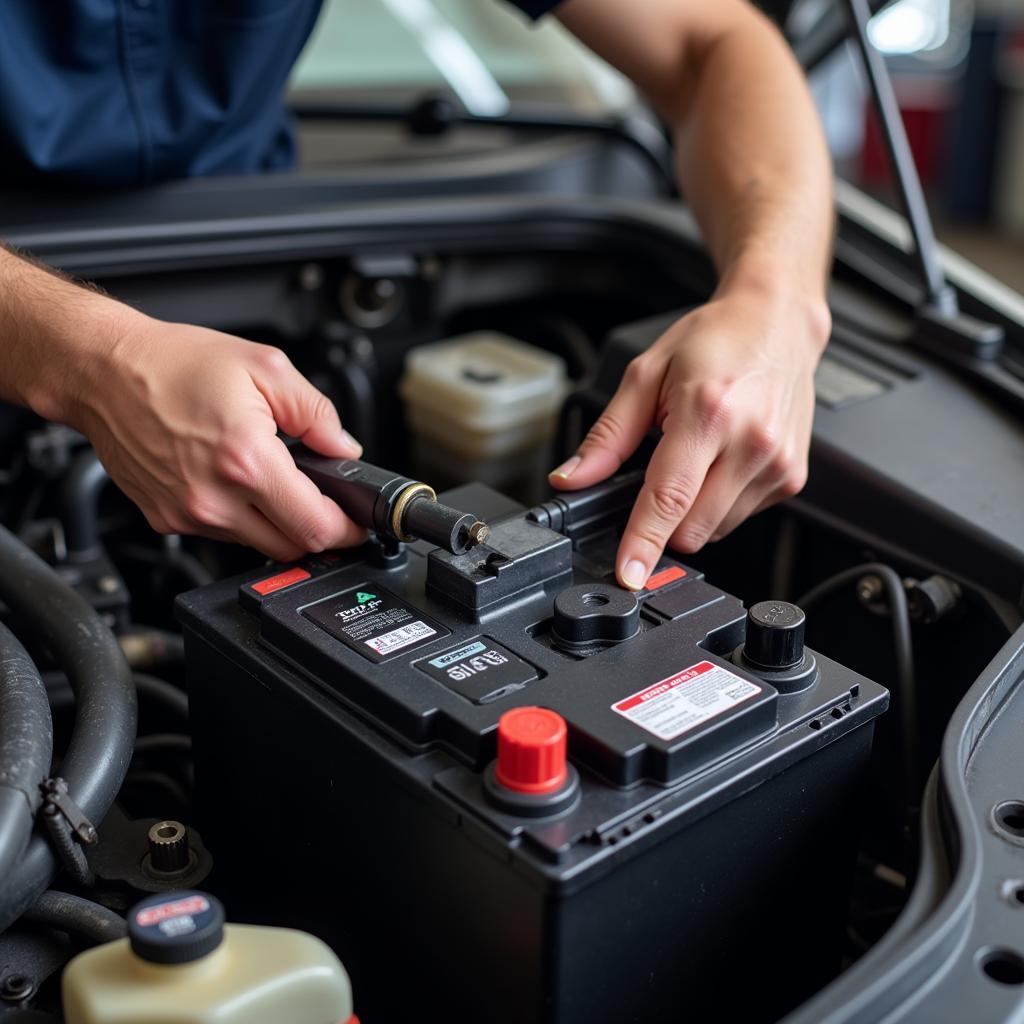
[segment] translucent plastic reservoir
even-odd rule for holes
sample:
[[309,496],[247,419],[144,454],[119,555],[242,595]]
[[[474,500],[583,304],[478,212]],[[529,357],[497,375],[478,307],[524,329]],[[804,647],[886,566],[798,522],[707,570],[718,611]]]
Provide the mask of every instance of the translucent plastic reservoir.
[[479,331],[411,350],[400,385],[418,468],[424,477],[446,484],[476,480],[503,487],[532,474],[544,479],[560,408],[568,388],[565,365],[561,357],[497,332]]
[[346,971],[328,947],[310,934],[287,929],[226,925],[222,943],[210,953],[190,962],[177,964],[148,963],[133,952],[127,939],[112,942],[80,954],[70,963],[62,978],[65,1024],[348,1024],[353,1020],[351,991]]

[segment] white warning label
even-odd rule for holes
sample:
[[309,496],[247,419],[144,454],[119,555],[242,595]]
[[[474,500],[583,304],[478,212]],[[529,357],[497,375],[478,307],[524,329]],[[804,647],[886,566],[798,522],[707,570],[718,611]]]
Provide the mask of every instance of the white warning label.
[[385,634],[365,640],[364,643],[378,654],[384,656],[396,650],[436,634],[434,629],[421,620],[417,620]]
[[723,667],[704,661],[674,674],[612,705],[611,709],[663,740],[670,740],[728,710],[761,692],[761,687],[740,677]]

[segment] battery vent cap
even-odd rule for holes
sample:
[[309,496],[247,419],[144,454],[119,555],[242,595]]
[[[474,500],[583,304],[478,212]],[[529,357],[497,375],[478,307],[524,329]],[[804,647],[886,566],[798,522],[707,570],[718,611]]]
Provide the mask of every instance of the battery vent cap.
[[516,708],[504,713],[498,722],[498,756],[495,772],[496,781],[509,790],[525,794],[547,794],[561,789],[567,782],[566,750],[567,728],[562,716],[548,709],[530,706]]
[[800,664],[804,656],[804,641],[805,615],[797,605],[782,601],[763,601],[753,605],[748,611],[744,652],[747,661],[769,669],[784,669]]

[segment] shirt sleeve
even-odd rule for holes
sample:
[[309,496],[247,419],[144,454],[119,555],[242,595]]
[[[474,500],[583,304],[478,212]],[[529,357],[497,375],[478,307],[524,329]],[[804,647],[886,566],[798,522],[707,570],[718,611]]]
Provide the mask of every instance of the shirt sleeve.
[[561,0],[507,0],[512,4],[523,12],[535,21],[551,11],[561,3]]

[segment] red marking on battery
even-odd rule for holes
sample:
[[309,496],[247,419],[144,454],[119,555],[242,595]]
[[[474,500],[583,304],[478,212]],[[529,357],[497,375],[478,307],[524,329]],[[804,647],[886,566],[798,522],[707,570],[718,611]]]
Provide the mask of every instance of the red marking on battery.
[[665,569],[651,576],[648,580],[645,589],[651,591],[658,589],[687,576],[686,570],[677,566],[673,566]]
[[198,895],[188,897],[144,908],[136,914],[136,923],[143,928],[168,919],[188,915],[193,915],[208,910],[210,905],[207,899]]
[[614,708],[619,711],[627,711],[691,680],[715,667],[709,662],[705,661],[651,686],[644,690],[615,704]]
[[251,589],[259,594],[264,596],[299,582],[309,579],[311,574],[306,570],[300,567],[295,567],[253,584]]

